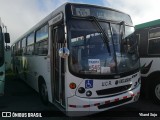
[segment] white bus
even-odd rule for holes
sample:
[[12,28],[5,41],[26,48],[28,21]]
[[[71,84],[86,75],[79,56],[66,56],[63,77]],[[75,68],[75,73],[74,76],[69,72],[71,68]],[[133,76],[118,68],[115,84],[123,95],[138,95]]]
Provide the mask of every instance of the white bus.
[[0,96],[4,95],[4,91],[5,77],[5,49],[6,51],[5,47],[5,43],[9,43],[10,42],[9,33],[6,33],[6,27],[2,22],[0,18]]
[[155,103],[160,104],[160,20],[156,20],[152,21],[136,25],[136,33],[139,37],[139,51],[141,67],[142,85],[141,90],[143,95],[145,95],[145,97],[149,98]]
[[[86,115],[110,109],[119,106],[139,100],[140,83],[139,60],[137,48],[137,44],[134,33],[134,28],[130,16],[124,13],[113,9],[92,5],[69,3],[65,3],[46,17],[18,39],[12,46],[13,65],[16,73],[27,83],[39,93],[42,99],[45,104],[49,102],[57,106],[60,110],[65,111],[67,115]],[[72,111],[80,111],[73,114]]]

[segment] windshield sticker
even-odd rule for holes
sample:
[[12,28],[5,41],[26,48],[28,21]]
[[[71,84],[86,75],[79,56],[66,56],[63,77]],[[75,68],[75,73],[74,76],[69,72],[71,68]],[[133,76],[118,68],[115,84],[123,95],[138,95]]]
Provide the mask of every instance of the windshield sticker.
[[85,87],[86,89],[91,88],[93,88],[93,80],[86,80],[85,83]]
[[101,73],[111,73],[111,68],[109,67],[101,67]]
[[88,59],[89,67],[89,71],[93,71],[100,72],[100,59]]

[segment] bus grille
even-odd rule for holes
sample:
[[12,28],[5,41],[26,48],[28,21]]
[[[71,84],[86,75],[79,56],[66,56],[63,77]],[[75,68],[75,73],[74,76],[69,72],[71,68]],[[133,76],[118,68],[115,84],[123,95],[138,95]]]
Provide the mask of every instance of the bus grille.
[[131,88],[132,84],[128,84],[130,85],[126,85],[118,87],[106,89],[96,91],[97,95],[108,95],[117,93],[125,91]]
[[99,105],[98,108],[99,109],[109,108],[110,107],[119,105],[130,101],[130,99],[131,101],[133,97],[131,97],[129,98],[120,100],[116,102],[112,102],[107,104]]

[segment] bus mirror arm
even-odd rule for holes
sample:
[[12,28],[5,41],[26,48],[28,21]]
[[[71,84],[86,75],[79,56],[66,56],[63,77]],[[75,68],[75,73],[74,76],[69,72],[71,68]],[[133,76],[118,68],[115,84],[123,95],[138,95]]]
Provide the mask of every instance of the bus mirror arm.
[[59,43],[64,43],[65,39],[65,37],[64,26],[63,25],[59,27],[58,26],[57,33],[58,38],[57,41]]

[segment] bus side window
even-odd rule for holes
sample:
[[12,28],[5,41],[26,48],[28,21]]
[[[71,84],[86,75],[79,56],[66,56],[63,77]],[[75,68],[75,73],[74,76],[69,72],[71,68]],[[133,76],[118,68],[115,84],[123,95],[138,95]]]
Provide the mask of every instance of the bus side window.
[[25,55],[26,53],[26,38],[23,38],[21,42],[21,47],[22,45],[21,50],[22,55]]
[[15,48],[14,51],[14,55],[16,56],[20,56],[20,41],[16,43],[14,47]]
[[11,48],[11,55],[12,57],[15,56],[15,43]]
[[18,43],[16,43],[15,46],[15,56],[18,56]]
[[148,35],[149,33],[148,37],[149,35],[148,42],[148,46],[149,44],[148,49],[148,54],[152,54],[155,55],[153,54],[158,55],[160,54],[160,46],[159,48],[160,42],[160,28],[159,27],[157,28],[150,29]]
[[38,30],[36,32],[36,39],[35,50],[35,54],[38,55],[47,55],[48,53],[48,24],[42,27]]
[[27,52],[26,50],[27,55],[32,55],[34,51],[34,32],[30,34],[27,38]]
[[21,56],[21,41],[19,41],[18,44],[18,56]]

